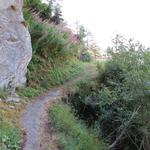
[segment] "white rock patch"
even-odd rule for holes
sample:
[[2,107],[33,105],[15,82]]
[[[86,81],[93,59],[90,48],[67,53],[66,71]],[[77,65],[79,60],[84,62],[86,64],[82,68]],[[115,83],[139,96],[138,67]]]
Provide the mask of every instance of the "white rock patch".
[[30,35],[27,28],[24,23],[23,13],[22,12],[23,0],[0,0],[0,88],[9,87],[16,87],[25,85],[26,81],[26,77],[25,77],[27,70],[27,66],[31,60],[32,54],[31,40]]

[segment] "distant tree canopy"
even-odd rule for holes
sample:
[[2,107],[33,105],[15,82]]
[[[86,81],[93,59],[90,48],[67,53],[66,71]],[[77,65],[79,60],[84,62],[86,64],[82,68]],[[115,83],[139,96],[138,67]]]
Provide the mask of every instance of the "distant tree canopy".
[[63,21],[65,20],[62,18],[62,14],[61,7],[57,2],[57,4],[54,8],[54,14],[51,18],[51,21],[55,23],[55,24],[59,24]]
[[88,33],[84,26],[83,25],[79,25],[77,22],[77,35],[81,43],[82,42],[83,42],[85,37],[86,37]]

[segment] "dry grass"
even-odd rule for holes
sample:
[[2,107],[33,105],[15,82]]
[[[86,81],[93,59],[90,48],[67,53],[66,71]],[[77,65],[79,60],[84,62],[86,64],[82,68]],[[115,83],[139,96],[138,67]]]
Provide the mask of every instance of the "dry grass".
[[24,105],[25,104],[19,104],[21,103],[17,104],[9,103],[0,102],[0,115],[2,120],[5,121],[6,120],[10,122],[16,122],[18,119],[20,115],[22,109]]

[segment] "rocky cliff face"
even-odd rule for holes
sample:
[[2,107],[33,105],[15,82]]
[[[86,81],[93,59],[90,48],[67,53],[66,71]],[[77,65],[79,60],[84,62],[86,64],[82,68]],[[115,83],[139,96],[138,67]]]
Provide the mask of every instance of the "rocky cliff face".
[[0,0],[0,88],[7,87],[15,87],[25,85],[26,81],[26,77],[25,77],[27,69],[27,66],[30,60],[32,55],[31,40],[28,30],[28,29],[24,20],[22,12],[23,0]]

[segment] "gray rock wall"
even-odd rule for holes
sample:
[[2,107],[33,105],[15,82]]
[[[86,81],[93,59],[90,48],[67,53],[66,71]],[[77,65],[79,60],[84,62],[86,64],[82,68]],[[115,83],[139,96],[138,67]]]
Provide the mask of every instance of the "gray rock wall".
[[27,70],[27,66],[31,60],[32,54],[31,40],[29,32],[24,20],[22,12],[23,0],[0,0],[0,88],[7,87],[16,87],[25,85],[26,81],[26,77],[25,77]]

